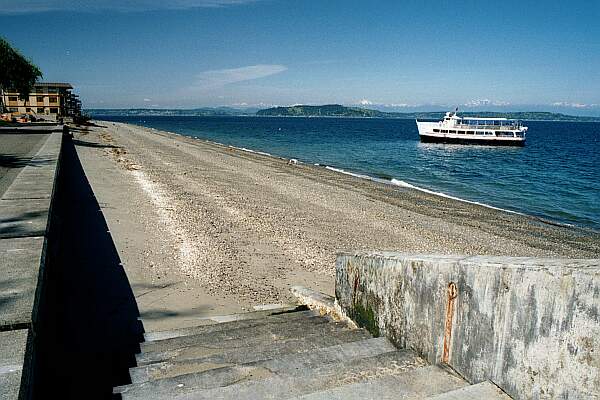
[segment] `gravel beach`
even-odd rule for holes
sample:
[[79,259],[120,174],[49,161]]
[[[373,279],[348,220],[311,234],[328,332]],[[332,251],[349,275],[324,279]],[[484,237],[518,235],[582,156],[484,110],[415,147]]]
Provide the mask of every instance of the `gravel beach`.
[[[249,152],[218,144],[126,124],[98,121],[98,127],[73,132],[79,155],[104,212],[131,280],[164,290],[191,291],[206,304],[247,308],[257,305],[290,301],[288,286],[298,284],[333,294],[335,255],[341,250],[392,250],[417,253],[470,254],[587,258],[600,256],[600,233],[593,231],[556,225],[531,217],[496,210],[404,188],[358,178],[306,164],[289,165],[287,160]],[[155,286],[160,279],[178,283],[173,286]],[[192,298],[178,296],[179,302],[193,302]],[[134,286],[136,296],[145,293]]]

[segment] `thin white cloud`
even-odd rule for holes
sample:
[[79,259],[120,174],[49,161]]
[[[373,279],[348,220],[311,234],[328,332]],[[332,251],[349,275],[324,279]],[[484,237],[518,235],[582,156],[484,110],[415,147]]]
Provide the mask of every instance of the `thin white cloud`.
[[462,104],[463,106],[472,107],[497,106],[506,106],[510,105],[510,103],[505,101],[494,101],[487,99],[476,99],[468,102],[464,104]]
[[402,108],[415,107],[419,105],[404,103],[390,103],[392,104],[387,104],[384,106],[389,107]]
[[361,99],[358,104],[363,105],[363,106],[366,105],[373,105],[373,102],[367,99]]
[[3,0],[0,6],[0,14],[21,14],[47,12],[55,11],[90,12],[105,11],[110,10],[124,12],[134,12],[171,9],[172,10],[180,10],[196,8],[212,8],[230,6],[256,2],[261,0],[171,0],[167,1],[149,0],[41,0]]
[[151,102],[152,100],[148,98],[144,98],[143,101],[146,102]]
[[274,64],[258,64],[260,65],[255,65],[229,69],[213,70],[205,71],[196,76],[196,80],[192,86],[192,89],[209,89],[222,87],[230,84],[252,80],[266,77],[280,73],[287,70],[286,66]]
[[598,104],[589,104],[573,102],[555,102],[550,105],[558,107],[583,108],[592,108],[599,107],[600,105]]

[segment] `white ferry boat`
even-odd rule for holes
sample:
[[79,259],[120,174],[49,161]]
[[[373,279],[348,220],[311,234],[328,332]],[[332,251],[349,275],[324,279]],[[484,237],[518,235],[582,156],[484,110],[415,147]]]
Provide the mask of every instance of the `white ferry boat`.
[[456,112],[447,112],[443,120],[436,122],[424,122],[416,120],[420,138],[422,142],[465,144],[494,145],[515,146],[524,146],[526,134],[528,127],[522,125],[520,121],[511,119],[501,118],[475,118],[459,117]]

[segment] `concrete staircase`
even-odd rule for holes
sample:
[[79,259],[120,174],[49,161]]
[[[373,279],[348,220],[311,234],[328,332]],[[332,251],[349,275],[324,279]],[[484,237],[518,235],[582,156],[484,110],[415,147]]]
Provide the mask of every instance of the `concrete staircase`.
[[167,331],[146,333],[137,358],[137,367],[130,368],[131,384],[114,388],[115,397],[126,399],[297,399],[309,400],[326,399],[433,399],[441,400],[462,399],[510,399],[489,381],[472,386],[453,372],[442,367],[430,365],[410,350],[398,350],[385,338],[373,338],[365,329],[353,329],[343,322],[337,322],[305,307],[282,307],[274,309],[212,318],[211,324]]

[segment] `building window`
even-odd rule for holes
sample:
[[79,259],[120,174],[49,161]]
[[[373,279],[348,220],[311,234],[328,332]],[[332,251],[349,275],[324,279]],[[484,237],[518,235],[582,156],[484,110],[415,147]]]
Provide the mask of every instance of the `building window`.
[[37,96],[36,100],[38,101],[36,102],[43,102],[44,100],[44,96]]
[[52,107],[54,108],[50,108],[50,113],[53,114],[58,114],[58,108]]
[[44,113],[44,108],[42,107],[38,107],[37,109],[37,113]]
[[29,107],[26,108],[26,113],[30,113],[31,112],[31,108]]
[[16,96],[10,96],[9,99],[10,102],[14,102],[18,101],[18,97]]
[[10,106],[9,111],[14,113],[18,112],[18,108],[12,107],[11,108]]
[[49,102],[52,103],[57,103],[57,97],[49,97]]

